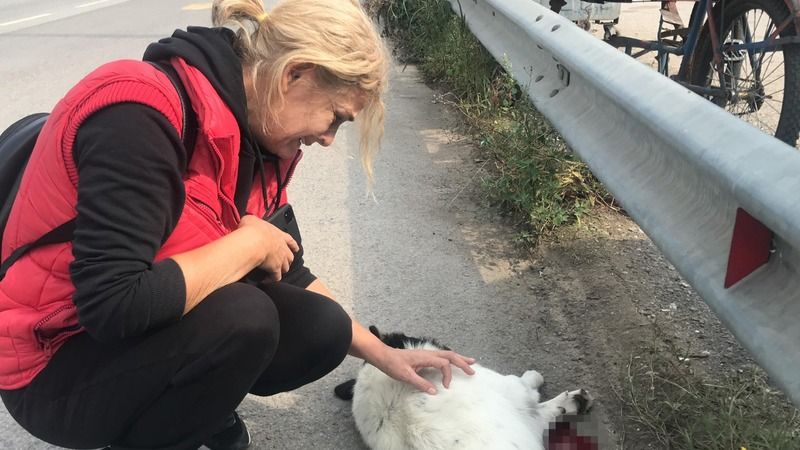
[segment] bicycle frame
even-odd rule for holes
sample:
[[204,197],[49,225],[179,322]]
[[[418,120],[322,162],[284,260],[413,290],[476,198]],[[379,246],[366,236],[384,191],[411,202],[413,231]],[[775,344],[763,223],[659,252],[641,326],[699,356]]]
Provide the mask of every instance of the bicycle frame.
[[[721,80],[723,76],[723,53],[733,51],[745,51],[753,63],[757,54],[775,50],[784,45],[800,42],[800,36],[780,37],[780,33],[794,22],[796,30],[800,31],[800,0],[784,0],[790,12],[789,16],[764,40],[754,41],[748,29],[745,41],[741,43],[730,43],[723,46],[719,41],[719,32],[713,12],[714,0],[687,0],[695,3],[689,21],[685,36],[681,45],[670,45],[664,42],[664,38],[680,35],[677,30],[662,32],[665,23],[663,15],[659,21],[659,35],[656,41],[614,36],[607,41],[617,47],[624,47],[627,54],[636,57],[655,51],[659,72],[701,95],[726,97],[729,93],[724,89],[692,85],[689,81],[692,59],[706,20],[710,29],[709,35],[714,53],[714,62]],[[677,75],[669,76],[669,55],[682,56]],[[634,48],[642,51],[633,53]]]
[[[634,38],[616,36],[609,41],[613,44],[623,44],[615,46],[624,46],[626,53],[636,58],[650,52],[657,51],[658,71],[664,75],[668,75],[668,63],[669,55],[683,56],[692,55],[697,44],[704,20],[711,4],[711,0],[687,0],[697,3],[692,11],[687,34],[683,45],[676,46],[663,43],[663,37],[668,37],[670,33],[666,35],[659,35],[658,40],[642,40]],[[683,81],[688,69],[689,58],[683,58],[679,71],[678,79]],[[662,16],[659,21],[659,31],[663,28],[664,20]],[[634,48],[643,50],[634,54],[631,50]]]

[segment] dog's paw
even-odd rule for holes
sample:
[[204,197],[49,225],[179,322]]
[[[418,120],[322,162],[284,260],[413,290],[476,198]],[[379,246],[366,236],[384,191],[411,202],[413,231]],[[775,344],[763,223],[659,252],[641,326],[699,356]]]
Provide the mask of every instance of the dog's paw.
[[347,381],[336,386],[334,390],[335,395],[340,399],[345,400],[352,400],[354,395],[354,386],[356,382],[355,378]]
[[584,389],[578,389],[577,391],[573,391],[569,393],[570,396],[575,403],[577,403],[577,414],[585,414],[591,410],[594,403],[594,398]]
[[538,371],[534,370],[527,370],[521,377],[522,381],[528,386],[534,389],[538,389],[544,382],[543,377]]
[[567,391],[563,392],[557,396],[541,405],[543,413],[552,417],[567,414],[582,414],[588,412],[592,407],[594,400],[585,389],[580,389],[573,391]]
[[583,414],[588,412],[591,408],[593,406],[594,400],[588,392],[582,388],[578,390],[572,391],[567,393],[567,402],[566,413],[573,414]]

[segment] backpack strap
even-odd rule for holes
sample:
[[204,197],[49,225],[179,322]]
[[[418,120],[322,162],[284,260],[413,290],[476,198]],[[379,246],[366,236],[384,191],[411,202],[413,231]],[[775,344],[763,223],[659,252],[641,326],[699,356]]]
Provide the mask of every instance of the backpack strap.
[[160,62],[147,62],[164,73],[169,79],[175,88],[179,95],[182,111],[182,118],[183,130],[181,130],[181,137],[187,156],[187,161],[191,160],[192,153],[196,142],[197,132],[197,119],[194,111],[191,106],[191,102],[185,87],[179,77],[173,66],[171,64]]
[[17,248],[0,266],[0,281],[4,278],[11,265],[24,255],[28,251],[33,248],[58,243],[66,242],[71,240],[75,229],[75,219],[73,218],[45,234],[35,241]]
[[[180,99],[183,117],[183,129],[181,133],[182,141],[189,161],[196,142],[197,130],[197,122],[188,94],[177,73],[171,65],[159,62],[149,62],[155,67],[160,70],[169,78],[179,95]],[[76,219],[74,218],[46,233],[35,241],[18,247],[0,266],[0,280],[4,279],[7,271],[12,265],[31,249],[41,246],[71,241],[74,233]]]

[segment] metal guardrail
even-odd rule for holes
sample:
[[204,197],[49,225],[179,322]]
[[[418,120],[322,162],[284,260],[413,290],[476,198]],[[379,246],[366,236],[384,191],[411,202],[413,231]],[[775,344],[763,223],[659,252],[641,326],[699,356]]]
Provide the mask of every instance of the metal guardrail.
[[[513,75],[535,104],[671,262],[796,405],[800,405],[800,177],[800,152],[756,129],[581,30],[566,19],[529,0],[450,0],[456,14],[463,14],[470,29],[497,60],[509,65]],[[735,268],[744,269],[741,280],[730,277]]]

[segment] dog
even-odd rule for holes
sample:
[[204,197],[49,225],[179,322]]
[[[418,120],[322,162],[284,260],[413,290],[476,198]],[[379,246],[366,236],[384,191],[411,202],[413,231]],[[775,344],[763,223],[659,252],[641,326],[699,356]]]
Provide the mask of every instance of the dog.
[[[356,378],[335,387],[336,396],[344,400],[352,400],[352,411],[356,426],[366,444],[373,450],[416,450],[461,449],[467,450],[506,449],[543,449],[546,432],[560,415],[586,413],[591,407],[594,399],[583,389],[561,393],[551,400],[541,403],[538,389],[543,383],[543,376],[534,370],[528,370],[522,376],[502,375],[477,363],[472,366],[476,374],[470,376],[454,368],[450,388],[445,390],[441,382],[441,372],[435,369],[425,369],[419,374],[436,385],[438,394],[430,395],[419,391],[409,384],[392,379],[370,364],[364,363]],[[442,350],[451,350],[432,339],[410,337],[400,333],[382,334],[372,325],[370,331],[388,345],[395,348]]]

